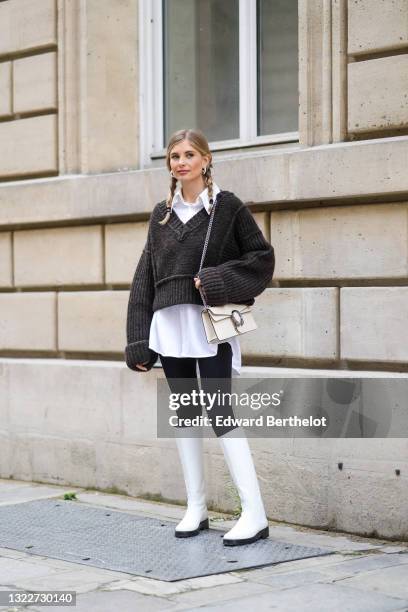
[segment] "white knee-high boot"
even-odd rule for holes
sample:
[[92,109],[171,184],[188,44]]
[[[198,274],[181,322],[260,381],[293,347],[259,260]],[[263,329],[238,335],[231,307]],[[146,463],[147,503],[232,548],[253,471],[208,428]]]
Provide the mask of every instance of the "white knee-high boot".
[[201,436],[193,438],[176,437],[176,442],[182,467],[185,483],[187,495],[187,510],[183,518],[175,529],[175,537],[190,537],[198,534],[200,530],[209,528],[208,514],[206,502],[204,471],[203,446],[203,439]]
[[231,476],[238,491],[241,502],[242,512],[238,521],[231,530],[226,533],[223,539],[224,545],[231,546],[250,543],[269,536],[269,529],[255,469],[247,437],[229,437],[225,435],[218,438],[222,448]]

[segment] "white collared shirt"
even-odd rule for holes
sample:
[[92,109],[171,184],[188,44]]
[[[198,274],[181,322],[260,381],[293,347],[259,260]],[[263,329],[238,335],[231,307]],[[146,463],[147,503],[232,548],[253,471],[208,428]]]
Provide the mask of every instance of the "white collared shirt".
[[[173,211],[175,211],[183,223],[185,223],[197,212],[204,206],[209,215],[211,212],[210,204],[208,196],[208,188],[205,188],[198,196],[194,203],[186,202],[182,196],[181,187],[178,185],[173,197]],[[220,189],[214,182],[213,185],[213,199],[215,199]]]
[[[179,304],[163,308],[154,312],[150,328],[149,347],[160,355],[179,357],[208,357],[216,355],[218,348],[217,344],[208,344],[201,317],[202,305],[192,304]],[[204,207],[209,215],[211,213],[207,187],[200,193],[195,203],[186,203],[182,195],[180,185],[176,190],[173,197],[173,214],[177,214],[184,224]],[[227,341],[231,344],[232,352],[232,367],[233,373],[240,374],[241,366],[241,351],[238,337],[236,336]],[[221,189],[213,182],[213,199]]]

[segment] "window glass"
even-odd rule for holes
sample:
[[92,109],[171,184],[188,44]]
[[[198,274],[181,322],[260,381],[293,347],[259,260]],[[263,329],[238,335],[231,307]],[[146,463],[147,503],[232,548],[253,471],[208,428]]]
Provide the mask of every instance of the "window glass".
[[272,134],[295,131],[298,129],[298,0],[258,0],[257,7],[258,35],[258,135]]
[[239,0],[163,0],[163,37],[164,99],[164,143],[168,141],[169,136],[175,131],[186,127],[197,127],[202,130],[210,141],[214,141],[239,138]]

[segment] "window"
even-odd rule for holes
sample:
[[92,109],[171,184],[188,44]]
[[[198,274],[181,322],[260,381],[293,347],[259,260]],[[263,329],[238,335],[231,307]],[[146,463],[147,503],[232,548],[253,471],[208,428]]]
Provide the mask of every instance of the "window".
[[192,126],[202,129],[210,141],[213,150],[277,142],[298,141],[298,13],[297,0],[140,0],[140,63],[141,143],[142,165],[149,165],[152,157],[163,157],[163,150],[170,134],[179,129]]

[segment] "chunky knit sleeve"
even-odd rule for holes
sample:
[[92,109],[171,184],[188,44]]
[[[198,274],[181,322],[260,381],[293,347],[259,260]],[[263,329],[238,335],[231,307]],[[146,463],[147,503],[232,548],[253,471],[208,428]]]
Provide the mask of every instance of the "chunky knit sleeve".
[[136,364],[146,362],[145,367],[149,370],[152,368],[158,357],[157,353],[149,348],[149,342],[150,326],[153,315],[152,306],[154,295],[154,280],[152,268],[149,236],[138,264],[132,281],[128,303],[126,333],[127,335],[127,345],[125,351],[125,358],[127,366],[134,371],[141,372],[145,371],[136,368]]
[[274,249],[264,237],[252,214],[244,203],[236,214],[234,225],[235,236],[240,248],[241,254],[240,258],[227,261],[216,266],[203,268],[198,275],[201,281],[202,288],[207,302],[210,306],[219,306],[229,303],[241,303],[250,302],[258,295],[262,293],[272,279],[275,264]]

